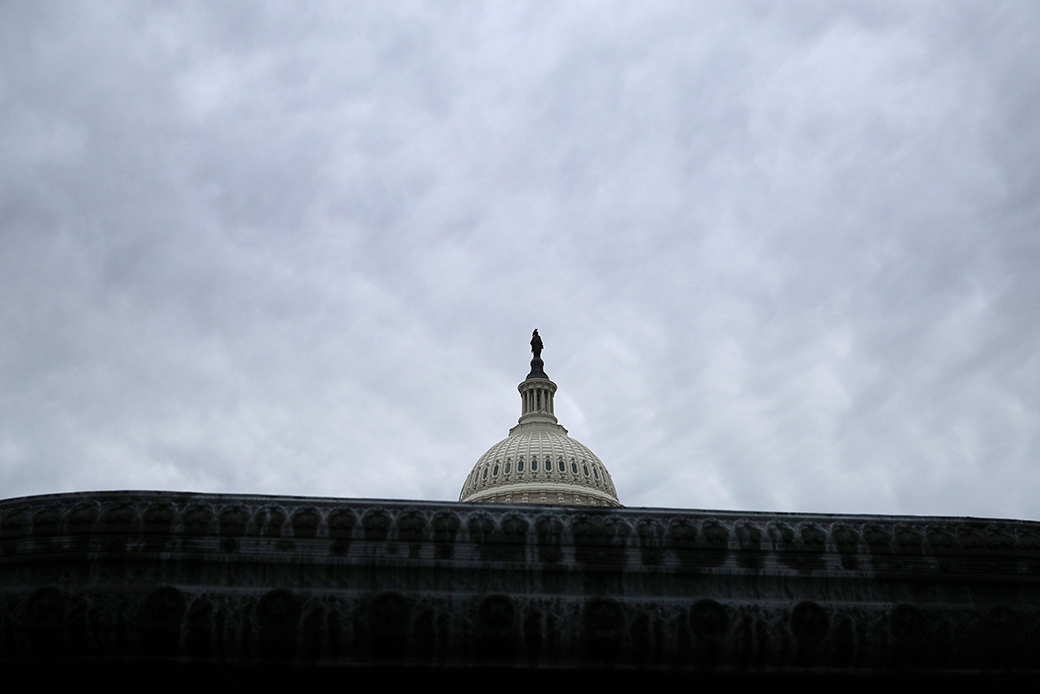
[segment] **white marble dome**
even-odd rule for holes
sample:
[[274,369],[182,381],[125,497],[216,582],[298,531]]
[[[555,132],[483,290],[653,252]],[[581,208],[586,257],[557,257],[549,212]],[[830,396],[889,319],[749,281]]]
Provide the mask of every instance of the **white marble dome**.
[[522,413],[518,424],[510,430],[508,437],[493,446],[481,456],[464,483],[459,501],[489,503],[529,503],[602,506],[620,506],[616,491],[606,468],[596,455],[584,445],[569,437],[565,428],[559,425],[553,411],[553,397],[557,387],[544,373],[539,344],[531,372],[519,386],[522,402]]

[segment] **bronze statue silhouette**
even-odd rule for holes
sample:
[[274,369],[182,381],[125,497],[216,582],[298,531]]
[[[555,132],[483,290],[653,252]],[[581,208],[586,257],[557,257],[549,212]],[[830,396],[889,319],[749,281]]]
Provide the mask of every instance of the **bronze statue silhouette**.
[[532,352],[535,359],[540,359],[541,353],[543,348],[543,344],[536,328],[532,334],[531,345]]

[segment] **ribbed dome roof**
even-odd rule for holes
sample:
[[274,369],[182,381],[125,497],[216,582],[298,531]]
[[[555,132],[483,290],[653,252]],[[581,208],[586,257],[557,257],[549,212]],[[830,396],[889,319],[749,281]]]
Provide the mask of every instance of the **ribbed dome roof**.
[[493,446],[479,458],[463,486],[460,496],[462,502],[534,503],[607,506],[620,506],[615,488],[603,462],[585,446],[567,435],[567,430],[558,424],[553,411],[553,399],[557,386],[545,375],[540,357],[541,343],[536,330],[532,343],[535,353],[528,378],[518,386],[522,400],[522,413],[518,425],[511,430],[508,437]]

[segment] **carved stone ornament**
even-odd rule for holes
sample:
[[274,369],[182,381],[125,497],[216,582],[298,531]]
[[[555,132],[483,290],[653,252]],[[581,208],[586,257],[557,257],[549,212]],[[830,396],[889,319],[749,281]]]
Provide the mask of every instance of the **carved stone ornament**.
[[637,671],[647,677],[693,672],[795,676],[857,674],[980,675],[1032,678],[1040,673],[1040,524],[1020,521],[678,511],[670,510],[380,501],[237,495],[111,492],[56,495],[0,501],[0,662],[13,674],[53,661],[67,674],[161,667],[173,678],[211,667],[231,668],[247,679],[251,673],[329,673],[344,668],[386,668],[386,674],[477,667],[532,675],[578,673],[607,682]]

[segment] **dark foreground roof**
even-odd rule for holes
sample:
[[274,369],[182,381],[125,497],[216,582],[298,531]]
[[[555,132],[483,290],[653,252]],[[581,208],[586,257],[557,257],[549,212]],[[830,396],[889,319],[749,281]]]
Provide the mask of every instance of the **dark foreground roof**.
[[342,676],[345,670],[368,669],[382,677],[427,681],[485,672],[523,679],[629,682],[702,674],[825,678],[858,675],[1035,677],[1040,670],[1040,523],[956,518],[815,515],[503,505],[149,492],[106,492],[41,496],[0,501],[0,665],[61,679],[119,672],[193,681],[201,672],[241,682]]

